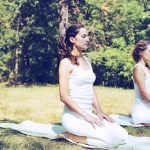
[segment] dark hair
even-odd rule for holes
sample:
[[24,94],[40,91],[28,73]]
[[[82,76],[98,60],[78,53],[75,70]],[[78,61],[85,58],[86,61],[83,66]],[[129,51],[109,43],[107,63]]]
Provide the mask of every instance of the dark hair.
[[74,24],[70,26],[66,31],[66,35],[64,37],[60,37],[59,44],[59,54],[61,59],[66,58],[68,58],[71,62],[73,64],[79,65],[77,58],[77,56],[72,55],[71,52],[73,48],[73,44],[70,40],[70,37],[75,37],[79,32],[80,28],[84,28],[85,27],[81,24]]
[[[135,46],[135,47],[132,52],[132,56],[135,62],[137,63],[138,62],[140,58],[140,54],[139,53],[146,50],[148,46],[149,44],[150,46],[150,42],[145,40],[141,40],[138,42],[137,43]],[[146,67],[150,68],[149,67],[149,66],[146,62]]]

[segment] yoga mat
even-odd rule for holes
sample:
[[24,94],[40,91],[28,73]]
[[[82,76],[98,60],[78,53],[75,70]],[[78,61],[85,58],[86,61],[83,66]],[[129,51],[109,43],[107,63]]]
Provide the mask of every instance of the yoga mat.
[[132,123],[132,118],[130,116],[120,115],[114,114],[110,114],[112,115],[109,115],[115,122],[122,126],[128,126],[137,127],[141,127],[145,125],[140,124],[136,124]]
[[[31,136],[44,137],[51,139],[56,139],[55,136],[60,133],[65,132],[64,128],[60,125],[45,124],[37,123],[33,122],[29,120],[26,120],[26,121],[19,123],[21,124],[9,123],[0,123],[0,127],[3,128],[8,128],[19,131],[20,132],[24,134],[31,135]],[[150,137],[137,137],[130,135],[128,137],[127,143],[123,145],[120,145],[116,148],[110,149],[113,150],[150,150]],[[68,139],[65,140],[69,140],[68,141],[81,146],[89,148],[100,148],[107,149],[102,147],[97,147],[90,145],[83,144],[81,143],[77,143],[72,141]]]
[[150,137],[137,137],[130,135],[128,137],[127,143],[123,145],[120,145],[116,148],[110,150],[150,150]]

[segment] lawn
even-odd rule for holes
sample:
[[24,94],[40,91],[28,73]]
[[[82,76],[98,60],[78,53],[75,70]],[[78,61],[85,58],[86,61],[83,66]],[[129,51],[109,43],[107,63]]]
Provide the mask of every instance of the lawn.
[[[56,124],[61,124],[61,116],[63,109],[63,104],[60,100],[59,95],[59,90],[58,85],[36,86],[28,86],[30,87],[25,86],[11,87],[7,87],[3,85],[0,85],[0,122],[10,122],[19,123],[25,120],[30,120],[38,123],[53,124],[58,123]],[[45,138],[41,138],[22,134],[16,131],[9,129],[4,129],[0,128],[0,150],[57,150],[55,149],[63,150],[86,150],[86,148],[80,147],[68,142],[65,140],[52,140]],[[131,89],[113,88],[94,86],[101,107],[105,113],[110,114],[119,114],[130,115],[132,106],[134,102],[134,91]],[[150,127],[143,127],[139,128],[129,127],[124,128],[131,134],[135,136],[150,136]]]

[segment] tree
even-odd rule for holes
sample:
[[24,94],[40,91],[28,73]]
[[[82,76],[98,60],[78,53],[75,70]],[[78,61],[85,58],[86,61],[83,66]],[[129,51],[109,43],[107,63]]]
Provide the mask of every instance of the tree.
[[[42,83],[57,83],[58,79],[57,70],[57,43],[59,36],[59,23],[58,16],[59,18],[58,7],[58,1],[52,2],[40,0],[35,1],[33,0],[27,0],[21,1],[17,0],[10,2],[7,0],[4,1],[0,7],[4,9],[0,12],[4,15],[0,19],[1,24],[0,29],[2,31],[0,34],[0,45],[2,52],[10,55],[8,61],[5,65],[7,65],[8,73],[8,77],[10,73],[11,79],[15,80],[15,71],[18,69],[16,73],[18,76],[17,80],[22,83],[31,83],[35,82]],[[16,64],[18,63],[15,70],[15,61],[18,57]],[[19,6],[20,2],[22,2],[21,8]],[[5,67],[1,67],[1,69]]]
[[22,47],[22,50],[20,56],[21,61],[21,65],[19,66],[20,72],[20,81],[23,83],[40,83],[42,84],[49,83],[53,84],[58,82],[57,68],[58,56],[57,50],[58,50],[59,28],[59,21],[58,2],[57,0],[54,2],[50,2],[46,0],[28,0],[23,6],[21,9],[22,15],[21,26],[21,30],[20,43]]
[[20,3],[18,7],[18,11],[16,25],[16,40],[17,46],[15,50],[15,87],[17,85],[18,79],[18,67],[19,63],[18,65],[19,61],[19,55],[18,57],[19,49],[18,43],[19,41],[19,33],[20,27],[19,29],[20,25],[21,15],[20,9],[22,4]]
[[92,25],[95,21],[95,23],[93,27],[93,31],[96,37],[98,37],[96,42],[100,42],[103,46],[107,45],[108,46],[118,47],[128,45],[135,43],[135,37],[134,33],[135,21],[137,25],[139,22],[140,24],[140,18],[142,17],[143,7],[140,6],[137,1],[134,1],[126,0],[122,2],[121,0],[108,0],[104,1],[94,0],[86,0],[89,4],[93,5],[97,8],[91,12],[91,16],[90,21]]
[[60,37],[63,37],[65,35],[67,27],[68,27],[68,0],[60,0],[59,3],[60,17],[59,29],[60,33]]
[[[0,0],[0,45],[0,81],[10,78],[17,83],[52,83],[50,84],[58,83],[58,65],[59,61],[58,54],[58,41],[61,36],[64,36],[68,25],[75,23],[82,23],[89,31],[91,43],[87,52],[89,56],[93,60],[94,70],[96,70],[97,78],[96,84],[101,83],[102,79],[98,74],[103,74],[103,80],[107,86],[121,86],[123,80],[123,86],[130,87],[131,79],[130,81],[132,66],[132,59],[127,62],[124,62],[124,57],[126,58],[130,57],[131,49],[136,41],[140,39],[150,39],[150,15],[149,4],[147,0],[79,0],[57,0],[53,1],[41,0],[16,0],[12,1],[8,0]],[[93,54],[92,50],[99,51]],[[118,76],[115,75],[117,69]],[[100,49],[102,52],[99,56]]]
[[11,52],[9,53],[13,58],[11,59],[13,64],[12,66],[9,66],[10,73],[12,74],[12,72],[14,73],[14,77],[15,85],[17,85],[18,71],[19,55],[18,57],[19,49],[18,43],[19,41],[19,30],[21,15],[20,13],[21,3],[25,2],[25,0],[20,1],[20,0],[11,1],[11,2],[7,0],[6,1],[2,0],[1,3],[1,12],[0,12],[2,17],[1,18],[1,29],[2,31],[0,43],[1,44],[0,46],[4,52]]

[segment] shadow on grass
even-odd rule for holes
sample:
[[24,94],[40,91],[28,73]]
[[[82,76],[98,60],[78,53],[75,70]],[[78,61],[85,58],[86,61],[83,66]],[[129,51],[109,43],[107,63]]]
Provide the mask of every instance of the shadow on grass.
[[30,149],[36,150],[34,149],[40,150],[44,150],[45,149],[45,145],[42,143],[32,138],[31,140],[31,138],[26,140],[26,144],[24,146],[25,148],[29,147],[27,148]]
[[0,123],[16,123],[17,124],[21,122],[15,120],[3,119],[4,120],[0,120]]
[[[75,144],[70,142],[65,139],[61,138],[63,139],[55,139],[51,141],[55,142],[56,146],[58,143],[58,145],[69,146],[76,146],[81,147],[81,146]],[[82,150],[86,149],[84,150],[94,150],[92,148],[84,147],[82,147],[82,149]],[[100,150],[102,149],[97,149]],[[72,147],[72,149],[73,149],[73,148]]]
[[2,85],[5,87],[36,87],[34,86],[39,87],[52,87],[50,86],[57,87],[58,85],[59,84],[55,84],[41,83],[25,83],[21,84],[21,82],[19,85],[19,82],[16,86],[14,83],[7,83]]
[[6,144],[0,141],[0,150],[1,150],[5,147],[6,149],[7,145]]
[[18,131],[11,129],[5,129],[7,128],[3,129],[5,128],[0,128],[0,137],[6,136],[4,137],[8,136],[13,135],[19,135],[22,134]]
[[[26,136],[13,136],[13,139],[10,135],[10,137],[6,137],[4,141],[2,143],[0,140],[0,150],[47,150],[44,142],[43,141],[39,141],[38,137],[37,139],[33,139],[35,138],[28,136],[30,137]],[[50,148],[51,147],[50,144],[45,143],[49,146],[46,147]]]
[[[9,128],[0,128],[0,137],[4,136],[15,135],[22,134],[20,132]],[[16,123],[16,124],[20,123],[20,122],[14,120],[4,119],[2,120],[0,120],[0,123]],[[0,146],[1,146],[1,145],[0,144]]]

